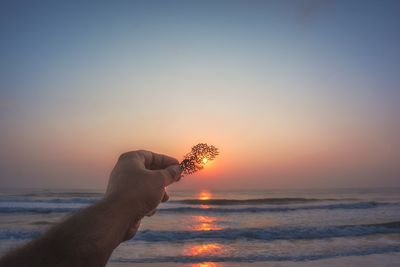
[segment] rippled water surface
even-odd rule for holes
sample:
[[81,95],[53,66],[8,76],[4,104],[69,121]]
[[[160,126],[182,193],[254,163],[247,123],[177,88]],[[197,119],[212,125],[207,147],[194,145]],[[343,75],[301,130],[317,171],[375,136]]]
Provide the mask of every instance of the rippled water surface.
[[[161,204],[155,216],[144,220],[135,238],[122,244],[113,254],[111,261],[115,263],[186,263],[195,266],[202,262],[236,262],[240,263],[285,261],[302,262],[331,258],[396,253],[400,252],[400,191],[396,189],[364,190],[343,190],[295,191],[282,190],[233,192],[214,192],[205,190],[196,192],[170,192],[171,198],[169,202]],[[0,195],[0,253],[40,235],[48,228],[66,215],[97,201],[102,193],[77,191],[3,190]]]

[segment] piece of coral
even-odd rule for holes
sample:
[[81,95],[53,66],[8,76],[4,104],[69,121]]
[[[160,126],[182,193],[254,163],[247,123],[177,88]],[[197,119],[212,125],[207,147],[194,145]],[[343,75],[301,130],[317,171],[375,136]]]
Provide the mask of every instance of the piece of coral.
[[192,147],[191,152],[185,155],[184,159],[180,164],[183,171],[183,174],[187,175],[192,174],[204,168],[204,165],[209,161],[214,159],[219,153],[218,149],[215,147],[211,145],[210,146],[205,143],[200,143]]

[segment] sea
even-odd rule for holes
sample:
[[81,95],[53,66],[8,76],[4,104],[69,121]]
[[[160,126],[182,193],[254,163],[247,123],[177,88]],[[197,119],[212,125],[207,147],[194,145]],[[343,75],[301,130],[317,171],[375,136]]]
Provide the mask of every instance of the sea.
[[[193,191],[169,191],[170,200],[160,205],[155,215],[143,220],[138,232],[134,238],[121,244],[112,254],[109,264],[114,265],[140,266],[144,265],[208,267],[231,266],[283,266],[287,263],[307,265],[312,265],[321,260],[332,260],[336,263],[347,262],[351,259],[379,256],[379,266],[400,266],[400,188],[395,188],[381,189],[278,190],[226,191],[199,190]],[[49,227],[63,220],[66,216],[98,201],[102,196],[102,192],[97,191],[69,190],[8,189],[0,191],[0,255],[11,249],[42,235]],[[339,264],[326,264],[331,267]]]

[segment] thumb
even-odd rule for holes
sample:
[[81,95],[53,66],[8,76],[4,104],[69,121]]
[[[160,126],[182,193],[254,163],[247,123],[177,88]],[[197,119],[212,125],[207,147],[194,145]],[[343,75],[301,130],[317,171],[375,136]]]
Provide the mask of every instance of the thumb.
[[180,165],[172,165],[162,170],[159,170],[162,172],[164,180],[164,185],[167,186],[179,180],[181,176],[182,170]]

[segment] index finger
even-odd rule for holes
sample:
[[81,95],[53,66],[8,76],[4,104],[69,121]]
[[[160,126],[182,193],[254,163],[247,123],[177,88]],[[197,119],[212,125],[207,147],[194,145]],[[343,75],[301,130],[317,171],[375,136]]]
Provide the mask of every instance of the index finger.
[[164,169],[172,165],[180,164],[178,160],[172,157],[166,155],[160,154],[145,150],[137,150],[139,151],[134,151],[125,153],[125,156],[131,156],[133,157],[138,156],[139,160],[143,163],[144,167],[151,170],[157,170]]

